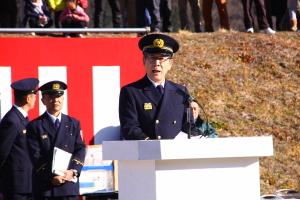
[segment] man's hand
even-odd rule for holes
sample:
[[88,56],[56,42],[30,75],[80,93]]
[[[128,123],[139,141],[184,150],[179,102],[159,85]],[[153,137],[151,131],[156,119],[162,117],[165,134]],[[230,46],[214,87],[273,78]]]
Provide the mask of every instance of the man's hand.
[[71,170],[61,170],[61,172],[63,172],[65,174],[64,179],[65,177],[65,181],[71,181],[74,175],[73,176],[73,171]]
[[51,181],[52,184],[55,185],[60,185],[66,182],[65,177],[63,176],[54,176],[54,177]]

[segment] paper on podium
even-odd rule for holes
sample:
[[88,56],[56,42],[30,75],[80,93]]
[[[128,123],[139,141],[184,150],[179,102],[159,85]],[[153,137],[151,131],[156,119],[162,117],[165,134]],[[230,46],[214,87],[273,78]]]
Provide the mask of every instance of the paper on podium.
[[[178,132],[180,133],[173,139],[188,139],[188,134],[186,134],[186,133],[181,131],[182,132]],[[201,136],[203,135],[200,135],[196,136],[191,136],[191,139],[199,139],[206,138]]]
[[52,168],[52,173],[56,174],[57,175],[64,176],[64,173],[59,170],[67,170],[69,165],[70,159],[72,155],[72,154],[56,147],[54,147],[53,155]]

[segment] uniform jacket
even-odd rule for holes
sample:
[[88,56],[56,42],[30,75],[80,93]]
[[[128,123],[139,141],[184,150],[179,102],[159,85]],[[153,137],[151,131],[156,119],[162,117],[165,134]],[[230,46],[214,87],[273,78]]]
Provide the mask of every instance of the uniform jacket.
[[[187,132],[186,129],[187,120],[186,113],[186,108],[183,103],[184,99],[182,96],[176,93],[176,89],[180,88],[187,91],[186,87],[167,80],[165,82],[164,91],[165,89],[164,95],[161,100],[161,97],[157,90],[147,77],[146,75],[145,77],[135,82],[123,87],[121,90],[119,100],[119,115],[122,133],[125,139],[130,140],[142,140],[148,137],[151,139],[174,139],[177,134],[181,131]],[[195,129],[192,111],[189,118],[192,125],[192,135],[198,135],[198,131]]]
[[26,137],[26,126],[28,121],[21,113],[17,108],[13,106],[2,119],[0,125],[0,173],[2,186],[1,187],[5,192],[16,193],[31,193],[31,176],[32,166],[27,152]]
[[89,17],[85,12],[80,6],[77,6],[75,10],[73,11],[67,7],[64,8],[60,16],[60,21],[64,22],[67,17],[72,17],[73,14],[75,14],[78,16],[74,17],[75,22],[76,21],[82,21],[87,22],[89,21]]
[[52,166],[53,152],[54,147],[57,147],[72,154],[72,155],[68,169],[76,169],[79,173],[83,166],[85,155],[85,145],[81,137],[81,129],[79,121],[69,116],[62,114],[60,126],[57,131],[49,115],[45,112],[44,114],[29,123],[27,127],[27,140],[29,153],[31,161],[33,164],[33,196],[52,196],[50,195],[58,196],[79,195],[79,183],[68,182],[58,186],[53,186],[51,182],[53,175],[51,170]]

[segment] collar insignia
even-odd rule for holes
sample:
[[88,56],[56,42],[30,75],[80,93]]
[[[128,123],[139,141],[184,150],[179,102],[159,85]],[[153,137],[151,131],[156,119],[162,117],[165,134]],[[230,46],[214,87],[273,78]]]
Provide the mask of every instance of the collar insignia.
[[48,138],[48,136],[46,135],[42,135],[41,138],[44,139]]
[[152,110],[152,104],[150,103],[144,103],[144,110]]

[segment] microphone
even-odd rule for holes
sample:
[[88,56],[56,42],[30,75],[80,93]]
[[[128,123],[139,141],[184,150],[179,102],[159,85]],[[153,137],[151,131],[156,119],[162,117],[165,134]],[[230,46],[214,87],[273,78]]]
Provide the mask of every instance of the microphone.
[[176,92],[180,95],[181,95],[185,98],[190,102],[192,102],[193,101],[197,103],[197,102],[194,98],[190,96],[191,95],[187,93],[187,92],[180,88],[177,88]]

